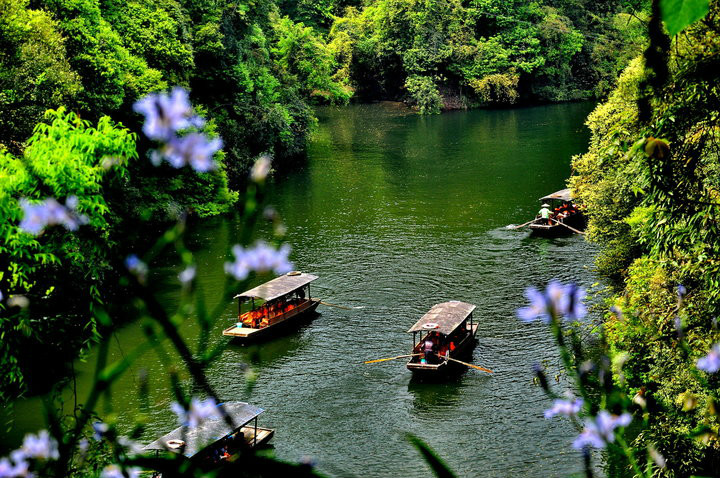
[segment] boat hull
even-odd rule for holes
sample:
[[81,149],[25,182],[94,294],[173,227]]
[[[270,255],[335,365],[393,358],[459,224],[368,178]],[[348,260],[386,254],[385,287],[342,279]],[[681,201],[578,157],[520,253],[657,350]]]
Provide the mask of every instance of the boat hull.
[[262,328],[240,327],[234,325],[224,330],[222,335],[230,337],[235,341],[241,343],[249,343],[271,337],[292,327],[313,316],[315,311],[321,301],[312,299],[279,317],[274,318],[274,322],[267,326]]
[[[543,220],[538,220],[538,222],[528,225],[532,235],[546,237],[556,237],[574,234],[574,232],[565,226],[555,223],[548,224]],[[563,223],[575,229],[581,230],[584,229],[586,221],[584,216],[579,213],[566,218]]]

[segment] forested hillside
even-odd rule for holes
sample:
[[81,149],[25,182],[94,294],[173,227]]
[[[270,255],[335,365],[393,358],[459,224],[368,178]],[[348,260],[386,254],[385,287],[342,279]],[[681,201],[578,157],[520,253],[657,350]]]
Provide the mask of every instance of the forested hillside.
[[638,57],[622,74],[617,89],[587,119],[592,135],[589,152],[573,159],[576,175],[570,180],[590,214],[589,237],[603,246],[597,261],[598,269],[615,282],[614,312],[607,316],[606,328],[609,344],[616,358],[626,360],[620,385],[630,395],[646,400],[650,428],[637,437],[635,447],[655,446],[668,461],[664,476],[716,475],[720,466],[719,427],[717,402],[718,376],[699,359],[717,357],[717,349],[707,354],[720,339],[717,322],[720,311],[720,168],[718,122],[720,111],[720,86],[715,72],[720,68],[720,10],[714,1],[707,17],[671,39],[656,31],[657,43],[667,42],[668,48],[653,62]]
[[[424,112],[491,104],[512,104],[520,102],[561,101],[602,97],[611,89],[620,70],[641,51],[645,36],[641,4],[631,6],[622,2],[559,1],[429,0],[377,0],[346,8],[334,18],[329,33],[329,45],[336,53],[340,69],[337,75],[343,75],[362,99],[404,99]],[[300,18],[307,17],[307,10],[296,13]],[[337,10],[346,4],[340,1]]]

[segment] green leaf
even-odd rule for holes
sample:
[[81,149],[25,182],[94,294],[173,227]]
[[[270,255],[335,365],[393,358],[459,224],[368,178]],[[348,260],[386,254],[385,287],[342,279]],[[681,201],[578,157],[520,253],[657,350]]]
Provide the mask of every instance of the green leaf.
[[660,7],[662,18],[670,35],[675,35],[683,30],[692,23],[704,17],[709,11],[709,0],[660,0]]
[[412,445],[416,447],[435,474],[439,478],[455,478],[456,475],[452,472],[444,462],[428,445],[415,435],[407,434],[407,438]]

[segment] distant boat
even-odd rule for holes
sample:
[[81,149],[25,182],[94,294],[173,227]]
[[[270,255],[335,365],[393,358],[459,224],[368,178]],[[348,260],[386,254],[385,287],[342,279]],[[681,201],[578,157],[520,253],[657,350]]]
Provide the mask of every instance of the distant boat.
[[[235,338],[241,341],[248,341],[267,336],[280,329],[295,323],[308,316],[315,310],[320,303],[319,299],[312,299],[310,295],[310,283],[319,278],[314,275],[295,271],[276,278],[257,287],[237,295],[239,309],[238,318],[236,324],[223,330],[223,335]],[[243,313],[243,304],[250,302],[250,310]]]
[[191,428],[186,425],[179,427],[144,447],[143,450],[151,451],[180,453],[202,466],[211,468],[224,460],[248,447],[253,448],[266,444],[274,434],[274,429],[258,427],[258,417],[264,410],[251,404],[240,402],[228,402],[221,405],[232,423],[232,426],[223,418],[217,418],[207,419],[199,423],[197,427]]
[[567,234],[574,232],[581,233],[585,226],[585,217],[579,209],[574,203],[574,199],[570,189],[564,189],[543,197],[539,199],[542,205],[547,204],[551,212],[550,219],[544,219],[538,214],[536,218],[528,225],[534,235],[547,236],[555,236]]
[[[469,357],[476,344],[476,335],[479,325],[473,321],[473,312],[476,306],[468,303],[457,301],[450,301],[435,305],[407,331],[413,334],[412,358],[407,364],[407,368],[416,374],[438,376],[454,369],[465,367],[447,358],[456,360]],[[431,353],[426,353],[426,344],[429,340],[433,345]]]

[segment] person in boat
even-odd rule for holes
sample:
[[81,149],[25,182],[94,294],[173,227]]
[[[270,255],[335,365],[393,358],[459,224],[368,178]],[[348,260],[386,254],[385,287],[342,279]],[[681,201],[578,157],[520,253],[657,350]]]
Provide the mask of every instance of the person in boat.
[[423,343],[422,350],[424,354],[423,361],[424,359],[424,363],[430,363],[434,360],[437,347],[435,342],[433,333],[427,335]]
[[549,204],[545,203],[541,205],[541,209],[538,214],[542,219],[543,219],[549,224],[551,223],[550,219],[552,215],[552,211],[549,208]]

